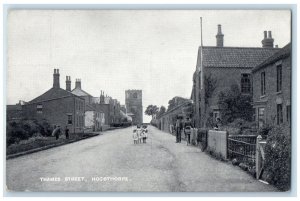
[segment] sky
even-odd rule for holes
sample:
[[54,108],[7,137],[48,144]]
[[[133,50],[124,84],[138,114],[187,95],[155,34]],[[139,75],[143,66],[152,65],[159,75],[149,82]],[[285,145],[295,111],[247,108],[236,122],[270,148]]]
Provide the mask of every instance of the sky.
[[[144,111],[149,104],[168,107],[168,101],[175,96],[190,98],[192,87],[192,76],[196,66],[198,48],[200,44],[200,16],[203,20],[203,46],[216,46],[217,25],[221,23],[224,36],[224,46],[249,47],[262,47],[263,31],[272,31],[275,45],[282,47],[291,41],[291,16],[289,10],[149,10],[10,10],[8,14],[7,31],[7,104],[15,104],[20,100],[29,101],[40,95],[52,87],[54,69],[60,69],[60,86],[65,89],[65,79],[67,75],[72,77],[72,90],[75,86],[75,79],[80,78],[83,90],[96,97],[100,96],[101,89],[108,95],[119,100],[121,104],[125,104],[125,89],[143,89],[143,105]],[[144,116],[144,122],[150,121],[150,117]]]

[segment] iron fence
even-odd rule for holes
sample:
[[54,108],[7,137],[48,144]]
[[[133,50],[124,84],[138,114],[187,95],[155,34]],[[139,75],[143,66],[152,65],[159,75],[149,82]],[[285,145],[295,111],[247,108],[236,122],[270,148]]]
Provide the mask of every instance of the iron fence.
[[254,163],[255,165],[256,143],[257,135],[229,135],[228,138],[228,155],[229,159],[236,159],[240,162],[247,162]]

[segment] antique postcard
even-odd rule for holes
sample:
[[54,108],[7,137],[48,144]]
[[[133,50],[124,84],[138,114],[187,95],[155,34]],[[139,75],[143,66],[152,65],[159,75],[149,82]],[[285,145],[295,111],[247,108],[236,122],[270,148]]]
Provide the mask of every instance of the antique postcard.
[[291,190],[291,86],[292,62],[292,10],[286,10],[105,10],[9,9],[7,13],[6,120],[6,192],[285,192]]

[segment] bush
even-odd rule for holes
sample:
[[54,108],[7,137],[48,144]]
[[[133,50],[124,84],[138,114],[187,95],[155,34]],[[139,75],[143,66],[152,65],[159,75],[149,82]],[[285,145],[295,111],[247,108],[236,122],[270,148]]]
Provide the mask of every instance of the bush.
[[35,135],[50,136],[51,136],[52,132],[52,129],[48,122],[44,120],[40,121],[40,122],[36,120],[24,120],[22,121],[16,121],[8,122],[7,125],[7,144],[5,145],[9,146],[12,144],[18,143],[23,140],[27,140]]
[[233,84],[230,89],[225,90],[219,93],[218,101],[218,105],[221,110],[222,123],[227,124],[232,122],[236,119],[239,118],[247,121],[251,121],[253,117],[252,95],[246,95],[242,94],[238,84]]
[[269,131],[267,139],[267,143],[265,149],[265,166],[264,166],[266,174],[266,180],[271,184],[272,184],[281,190],[286,191],[290,189],[291,171],[291,147],[290,130],[283,127],[274,127]]

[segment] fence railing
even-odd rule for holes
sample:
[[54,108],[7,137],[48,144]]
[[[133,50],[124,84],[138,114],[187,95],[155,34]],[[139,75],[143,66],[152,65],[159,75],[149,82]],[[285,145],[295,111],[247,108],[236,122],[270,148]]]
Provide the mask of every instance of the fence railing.
[[256,156],[256,142],[257,136],[255,135],[229,135],[228,138],[228,155],[229,159],[234,159],[234,158],[241,162],[249,162],[255,164]]

